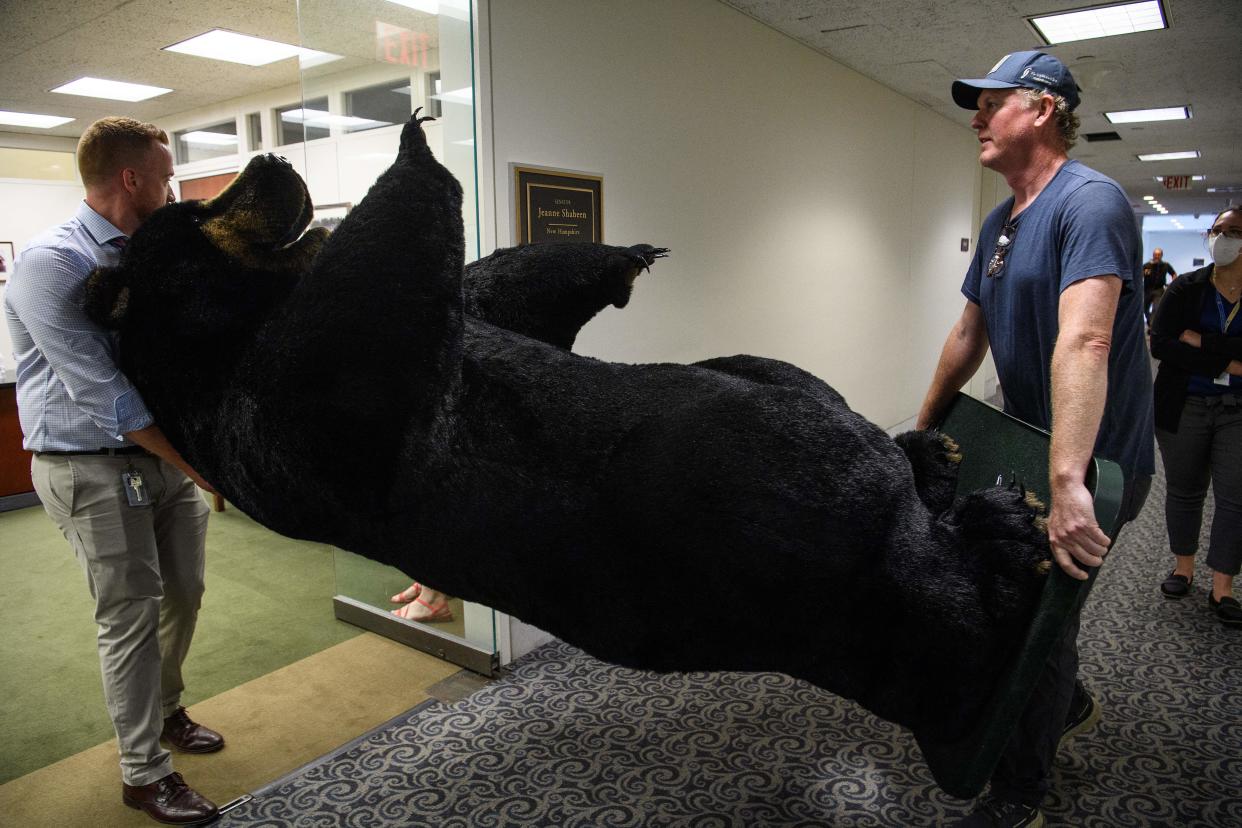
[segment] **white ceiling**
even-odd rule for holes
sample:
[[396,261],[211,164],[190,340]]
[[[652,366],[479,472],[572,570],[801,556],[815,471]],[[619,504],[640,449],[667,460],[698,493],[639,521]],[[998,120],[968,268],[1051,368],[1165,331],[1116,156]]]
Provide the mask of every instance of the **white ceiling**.
[[[295,60],[253,68],[160,51],[162,47],[218,27],[347,55],[345,59],[312,71],[328,74],[375,63],[375,19],[437,37],[433,19],[385,0],[347,0],[345,15],[339,0],[0,0],[0,31],[6,32],[0,60],[0,109],[75,117],[75,121],[53,130],[0,127],[8,132],[76,138],[93,119],[119,111],[117,103],[47,92],[84,74],[170,87],[177,91],[149,101],[123,105],[125,114],[153,121],[300,81]],[[1122,141],[1091,143],[1081,140],[1072,154],[1122,183],[1139,212],[1150,213],[1140,198],[1152,193],[1173,213],[1211,212],[1242,196],[1242,12],[1242,0],[1163,0],[1170,29],[1045,48],[1069,64],[1085,93],[1079,111],[1085,132],[1117,131]],[[1041,47],[1025,16],[1086,6],[1073,0],[722,0],[733,7],[962,124],[969,123],[970,113],[953,106],[948,89],[956,77],[980,77],[1005,52]],[[1189,104],[1195,116],[1189,121],[1128,125],[1110,125],[1103,111]],[[1204,174],[1208,179],[1187,192],[1165,191],[1152,177],[1171,174]],[[1138,162],[1136,153],[1200,149],[1199,160],[1161,163]],[[1206,194],[1207,186],[1240,188],[1233,194]]]
[[[1039,48],[1065,61],[1082,89],[1080,134],[1113,131],[1122,136],[1119,141],[1089,143],[1082,137],[1070,155],[1117,180],[1127,191],[1139,214],[1155,214],[1140,199],[1153,194],[1172,214],[1215,213],[1230,200],[1242,203],[1242,0],[1163,0],[1169,29],[1044,47],[1026,17],[1104,4],[1080,0],[722,0],[754,18],[965,126],[974,113],[958,108],[949,97],[953,79],[982,77],[1003,54]],[[1111,125],[1103,112],[1184,105],[1192,107],[1192,120],[1128,125]],[[1170,162],[1139,162],[1138,153],[1199,149],[1202,158]],[[1193,183],[1190,191],[1167,191],[1154,176],[1204,174],[1208,180]],[[1208,194],[1206,187],[1238,187],[1238,193]]]
[[[426,35],[429,49],[438,47],[438,29],[435,18],[385,0],[93,0],[0,0],[0,30],[6,34],[0,60],[0,109],[76,118],[73,122],[48,130],[0,126],[6,132],[76,139],[95,118],[119,113],[151,122],[237,98],[300,83],[298,62],[291,58],[256,68],[160,50],[216,27],[343,55],[344,59],[311,69],[307,73],[330,74],[376,64],[376,20]],[[172,88],[174,92],[133,104],[53,93],[48,90],[85,75]]]

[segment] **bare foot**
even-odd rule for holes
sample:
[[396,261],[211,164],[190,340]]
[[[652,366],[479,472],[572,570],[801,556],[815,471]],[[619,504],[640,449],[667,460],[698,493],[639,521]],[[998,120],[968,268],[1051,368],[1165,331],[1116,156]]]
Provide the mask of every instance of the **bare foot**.
[[406,604],[412,601],[419,596],[423,589],[422,585],[417,582],[413,582],[408,588],[394,595],[390,598],[390,602]]
[[447,622],[453,620],[453,615],[447,598],[444,594],[423,586],[420,595],[411,602],[400,608],[391,612],[397,616],[407,620],[423,623]]

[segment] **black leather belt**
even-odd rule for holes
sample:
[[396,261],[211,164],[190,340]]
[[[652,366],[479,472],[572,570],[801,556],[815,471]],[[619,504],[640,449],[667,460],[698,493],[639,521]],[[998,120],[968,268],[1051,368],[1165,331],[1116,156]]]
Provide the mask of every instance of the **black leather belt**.
[[36,451],[35,454],[40,455],[73,456],[77,455],[100,456],[119,456],[147,454],[147,450],[140,446],[129,446],[117,448],[104,448],[93,450],[62,450]]

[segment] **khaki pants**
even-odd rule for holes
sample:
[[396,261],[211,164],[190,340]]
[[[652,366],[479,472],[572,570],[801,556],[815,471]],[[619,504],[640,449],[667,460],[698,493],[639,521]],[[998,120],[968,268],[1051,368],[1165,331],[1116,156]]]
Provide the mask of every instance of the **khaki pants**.
[[[31,463],[34,486],[48,514],[69,541],[84,572],[93,599],[105,701],[117,734],[124,783],[143,786],[172,772],[171,756],[159,743],[164,719],[178,708],[183,685],[181,666],[190,645],[204,588],[205,538],[208,509],[194,484],[176,468],[151,456],[41,455],[36,455]],[[151,505],[128,506],[121,476],[131,465],[143,475]]]

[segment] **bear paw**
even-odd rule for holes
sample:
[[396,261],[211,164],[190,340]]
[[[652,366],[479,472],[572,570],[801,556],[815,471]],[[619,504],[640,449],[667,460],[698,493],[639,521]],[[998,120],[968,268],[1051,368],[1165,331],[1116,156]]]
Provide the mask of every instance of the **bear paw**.
[[995,619],[1002,622],[1028,618],[1038,600],[1045,578],[1051,570],[1051,554],[1047,532],[1046,507],[1036,496],[1017,483],[1006,487],[991,488],[973,492],[960,499],[952,511],[952,522],[958,525],[962,553],[968,567],[980,573],[975,581],[981,585],[980,598],[983,610]]
[[609,277],[605,283],[609,285],[611,296],[610,304],[618,308],[623,308],[628,304],[634,283],[641,272],[650,270],[651,265],[659,258],[667,257],[669,252],[667,248],[657,248],[647,244],[637,244],[623,250],[611,261]]
[[905,432],[894,438],[909,460],[914,476],[917,493],[932,514],[937,515],[943,513],[953,505],[956,492],[959,465],[962,458],[958,444],[949,436],[934,430]]

